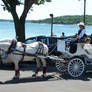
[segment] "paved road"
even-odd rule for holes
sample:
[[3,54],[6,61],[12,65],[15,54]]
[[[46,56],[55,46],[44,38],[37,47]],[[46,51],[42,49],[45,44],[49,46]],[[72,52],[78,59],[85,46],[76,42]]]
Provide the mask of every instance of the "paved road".
[[21,75],[19,80],[12,79],[14,74],[14,71],[10,68],[11,69],[5,68],[5,67],[0,69],[0,92],[91,92],[92,90],[92,72],[86,73],[86,75],[79,79],[73,79],[67,75],[62,75],[57,72],[55,68],[56,67],[49,66],[48,69],[47,77],[46,78],[42,78],[41,76],[42,72],[40,71],[38,76],[35,78],[33,78],[31,77],[33,73],[34,67],[33,65],[28,65],[26,64],[25,66],[21,66]]

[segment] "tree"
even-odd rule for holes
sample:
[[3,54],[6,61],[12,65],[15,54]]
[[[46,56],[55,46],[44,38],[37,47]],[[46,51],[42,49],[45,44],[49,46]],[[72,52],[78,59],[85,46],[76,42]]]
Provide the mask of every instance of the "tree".
[[[21,41],[25,40],[25,21],[28,13],[33,4],[38,4],[36,5],[44,4],[46,2],[51,2],[51,0],[2,0],[3,4],[4,5],[2,5],[4,10],[8,10],[11,14],[13,18],[14,22],[16,35],[16,39],[19,41]],[[20,5],[23,4],[24,6],[23,12],[22,13],[20,17],[19,18],[16,10],[16,8],[19,4]]]

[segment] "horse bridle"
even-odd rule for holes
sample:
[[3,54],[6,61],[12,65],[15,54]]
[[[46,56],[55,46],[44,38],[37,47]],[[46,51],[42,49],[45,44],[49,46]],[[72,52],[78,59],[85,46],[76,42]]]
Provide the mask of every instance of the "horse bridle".
[[5,59],[8,55],[6,51],[0,48],[0,58]]
[[5,59],[8,55],[9,54],[16,48],[16,42],[17,44],[16,40],[12,40],[10,45],[7,51],[3,50],[5,49],[0,48],[0,57],[3,59]]

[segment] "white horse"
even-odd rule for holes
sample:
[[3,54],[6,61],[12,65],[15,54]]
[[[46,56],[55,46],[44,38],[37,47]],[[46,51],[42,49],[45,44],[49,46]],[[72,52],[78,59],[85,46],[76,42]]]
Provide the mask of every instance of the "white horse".
[[43,44],[45,43],[38,42],[34,42],[30,44],[24,44],[20,42],[15,43],[15,41],[11,39],[4,39],[0,40],[0,55],[3,63],[14,63],[15,67],[15,77],[18,77],[18,79],[20,75],[19,66],[19,61],[23,60],[24,61],[30,61],[28,60],[32,61],[35,57],[36,59],[37,65],[34,76],[36,76],[38,73],[40,66],[40,60],[42,61],[43,65],[43,77],[46,73],[46,60],[43,58],[38,58],[34,55],[39,55],[37,56],[42,55],[47,55],[48,53],[48,49],[47,45]]

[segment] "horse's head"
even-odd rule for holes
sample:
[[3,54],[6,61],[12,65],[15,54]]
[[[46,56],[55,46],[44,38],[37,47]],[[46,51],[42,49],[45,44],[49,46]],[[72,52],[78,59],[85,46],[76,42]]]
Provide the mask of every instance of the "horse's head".
[[12,48],[15,48],[16,46],[16,40],[8,39],[3,39],[1,40],[0,41],[0,49],[2,49],[7,52],[10,53]]
[[8,51],[8,49],[11,43],[7,42],[1,42],[0,45],[0,49],[3,49],[4,51]]
[[7,52],[10,45],[10,43],[2,42],[0,44],[0,57],[3,58],[6,56],[6,52]]
[[[5,57],[7,55],[5,54],[9,54],[11,51],[11,49],[14,43],[14,40],[8,39],[1,39],[0,42],[0,55],[1,57]],[[6,52],[7,52],[7,53],[6,53]]]

